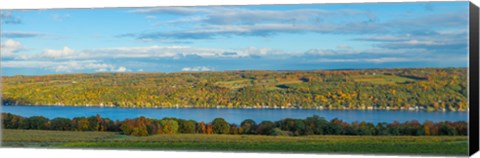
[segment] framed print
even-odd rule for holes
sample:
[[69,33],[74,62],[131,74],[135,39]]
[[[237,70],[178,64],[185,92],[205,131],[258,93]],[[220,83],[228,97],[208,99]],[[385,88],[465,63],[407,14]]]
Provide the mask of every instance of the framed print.
[[1,10],[1,59],[2,147],[137,150],[162,150],[278,153],[330,153],[452,156],[468,156],[478,151],[479,135],[479,86],[478,7],[467,1],[440,2],[364,3],[331,4],[190,6],[94,8],[88,9],[19,9]]

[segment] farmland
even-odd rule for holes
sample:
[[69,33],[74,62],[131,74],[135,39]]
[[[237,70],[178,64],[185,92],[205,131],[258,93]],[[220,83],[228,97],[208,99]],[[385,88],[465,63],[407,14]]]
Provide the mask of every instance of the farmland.
[[71,106],[102,106],[125,107],[160,108],[183,107],[188,108],[283,108],[322,109],[358,109],[401,110],[422,109],[430,111],[467,111],[467,74],[465,68],[413,68],[409,69],[379,69],[357,70],[327,70],[291,71],[244,70],[239,71],[205,72],[160,73],[110,73],[76,74],[33,76],[14,76],[4,77],[2,82],[3,90],[2,103],[9,105],[48,105]]
[[85,132],[63,131],[21,130],[3,130],[2,145],[12,147],[38,147],[61,148],[77,148],[126,149],[169,150],[191,150],[214,151],[240,151],[263,152],[291,152],[314,153],[351,153],[416,154],[439,155],[466,155],[468,148],[468,138],[465,136],[300,136],[296,137],[282,136],[235,135],[229,135],[183,134],[166,134],[143,137],[127,136],[112,132]]
[[225,81],[217,82],[215,84],[221,87],[232,89],[238,89],[251,86],[255,86],[255,85],[264,87],[265,88],[270,90],[274,90],[277,88],[281,88],[283,84],[284,85],[295,84],[299,84],[304,83],[304,81],[296,79],[279,80],[269,79],[260,80],[248,79],[242,79],[240,80]]
[[356,82],[362,82],[376,84],[396,84],[416,82],[418,80],[416,79],[392,75],[376,75],[371,74],[373,75],[357,75],[350,77]]

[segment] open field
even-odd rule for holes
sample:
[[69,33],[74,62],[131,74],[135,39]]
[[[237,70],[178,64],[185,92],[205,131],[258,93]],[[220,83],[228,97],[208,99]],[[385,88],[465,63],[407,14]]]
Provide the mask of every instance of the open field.
[[216,82],[215,85],[226,88],[233,89],[237,89],[246,87],[251,86],[262,86],[266,88],[271,90],[276,89],[279,85],[294,84],[299,84],[304,83],[304,81],[297,79],[284,80],[264,79],[239,79],[241,80],[225,81]]
[[111,132],[82,132],[60,131],[18,130],[3,130],[2,145],[12,147],[41,147],[64,148],[97,148],[114,149],[179,150],[225,151],[244,151],[267,152],[292,152],[315,153],[380,153],[442,155],[466,155],[468,150],[467,136],[432,136],[428,137],[422,136],[301,136],[297,137],[279,136],[239,135],[213,135],[191,134],[157,135],[144,137],[126,136]]
[[379,75],[358,75],[352,76],[352,79],[356,82],[366,82],[374,84],[395,84],[411,82],[416,82],[417,80],[415,79],[404,77],[393,75],[385,75],[381,74]]

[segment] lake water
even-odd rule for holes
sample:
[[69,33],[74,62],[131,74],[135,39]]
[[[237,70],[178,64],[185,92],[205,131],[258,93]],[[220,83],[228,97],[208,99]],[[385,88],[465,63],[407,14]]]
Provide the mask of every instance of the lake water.
[[468,117],[468,112],[437,112],[415,111],[370,111],[352,110],[348,111],[330,110],[317,110],[295,109],[205,109],[191,108],[187,109],[183,108],[176,109],[176,108],[153,109],[141,108],[126,108],[104,107],[71,107],[49,106],[3,106],[1,111],[28,117],[33,116],[43,116],[51,119],[57,117],[63,117],[70,118],[84,116],[93,116],[99,113],[102,117],[117,120],[123,120],[129,118],[134,118],[142,116],[149,118],[155,118],[160,119],[166,117],[174,117],[184,119],[191,119],[197,121],[211,122],[215,118],[220,117],[231,123],[239,124],[246,119],[252,119],[259,123],[266,120],[275,121],[287,118],[305,118],[315,114],[330,120],[334,118],[338,118],[346,122],[363,121],[375,123],[382,122],[389,122],[397,121],[401,122],[415,120],[422,122],[427,120],[434,121],[467,121]]

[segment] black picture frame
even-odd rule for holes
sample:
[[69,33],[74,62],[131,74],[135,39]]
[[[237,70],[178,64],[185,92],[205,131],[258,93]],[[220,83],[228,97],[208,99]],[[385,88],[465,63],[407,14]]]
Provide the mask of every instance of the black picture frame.
[[469,83],[469,104],[470,108],[469,113],[469,155],[471,156],[476,153],[479,149],[479,140],[480,142],[479,136],[480,132],[479,125],[480,116],[479,118],[479,81],[479,34],[479,8],[474,4],[470,1],[469,14]]

